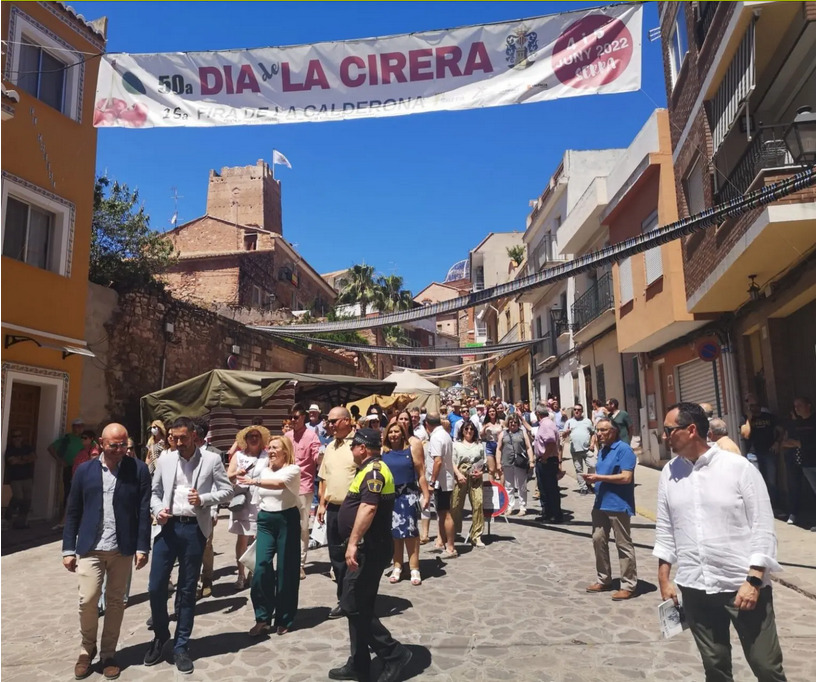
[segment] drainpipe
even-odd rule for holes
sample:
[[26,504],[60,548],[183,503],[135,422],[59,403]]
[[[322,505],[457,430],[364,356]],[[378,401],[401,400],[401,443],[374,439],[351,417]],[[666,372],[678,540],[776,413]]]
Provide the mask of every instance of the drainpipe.
[[730,437],[738,443],[741,413],[740,409],[741,399],[736,364],[736,353],[730,331],[724,333],[724,341],[721,345],[721,355],[723,362],[724,385],[728,412],[725,419]]

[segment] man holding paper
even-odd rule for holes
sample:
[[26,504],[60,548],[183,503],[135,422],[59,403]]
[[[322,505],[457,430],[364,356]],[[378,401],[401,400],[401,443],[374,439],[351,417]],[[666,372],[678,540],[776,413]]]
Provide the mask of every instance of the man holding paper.
[[675,583],[680,586],[686,618],[701,655],[707,681],[733,681],[729,629],[732,622],[738,633],[747,660],[755,676],[763,682],[781,682],[786,680],[782,665],[782,654],[777,635],[769,573],[781,570],[776,560],[776,542],[773,514],[767,490],[761,475],[745,457],[706,444],[709,422],[702,408],[695,403],[678,403],[670,408],[664,421],[664,437],[676,455],[662,470],[658,490],[654,554],[659,560],[658,578],[662,599],[678,602],[678,595],[670,579],[671,565],[677,564]]

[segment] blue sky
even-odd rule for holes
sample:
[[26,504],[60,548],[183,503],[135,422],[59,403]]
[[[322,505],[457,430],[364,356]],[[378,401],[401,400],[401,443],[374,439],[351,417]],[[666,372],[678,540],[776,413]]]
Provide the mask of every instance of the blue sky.
[[[566,149],[626,147],[656,106],[666,106],[660,42],[649,43],[645,33],[658,25],[656,2],[645,5],[642,90],[634,93],[589,97],[467,111],[430,113],[378,119],[245,127],[151,129],[145,130],[99,129],[97,170],[138,189],[154,229],[168,230],[173,212],[172,186],[179,192],[179,216],[183,222],[205,214],[208,170],[271,160],[273,147],[286,154],[294,169],[275,166],[276,177],[282,181],[284,235],[318,272],[337,270],[365,261],[383,274],[400,274],[414,294],[432,281],[442,281],[451,263],[463,258],[490,231],[524,230],[530,200],[538,198]],[[107,15],[109,52],[164,52],[258,47],[361,38],[516,19],[608,3],[565,2],[71,2],[88,20]]]

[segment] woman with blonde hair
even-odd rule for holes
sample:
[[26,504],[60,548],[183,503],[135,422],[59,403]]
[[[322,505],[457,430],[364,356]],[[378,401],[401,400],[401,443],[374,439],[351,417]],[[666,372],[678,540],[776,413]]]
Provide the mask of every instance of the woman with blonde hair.
[[241,430],[235,438],[239,448],[230,461],[227,474],[234,487],[235,495],[230,505],[230,521],[229,532],[236,534],[236,559],[238,575],[235,585],[238,590],[244,589],[246,585],[245,567],[238,560],[246,551],[256,532],[258,506],[257,491],[243,486],[237,480],[242,477],[257,478],[269,462],[266,447],[270,441],[271,435],[267,429],[260,425],[252,425]]
[[393,475],[396,491],[393,513],[392,532],[394,549],[393,558],[393,569],[390,579],[390,583],[398,583],[401,577],[405,550],[408,554],[411,577],[411,584],[417,586],[421,584],[421,576],[419,568],[419,525],[420,507],[427,507],[430,498],[428,485],[425,475],[424,451],[421,446],[415,448],[411,442],[409,427],[399,421],[401,416],[406,416],[410,425],[410,414],[402,413],[389,423],[385,431],[385,440],[382,459]]
[[259,637],[271,632],[273,624],[278,635],[286,634],[292,626],[297,611],[300,579],[300,513],[299,508],[300,468],[295,462],[294,450],[288,438],[274,435],[268,444],[268,465],[259,473],[239,475],[237,481],[239,485],[252,487],[258,498],[256,556],[256,569],[251,580],[251,596],[256,622],[249,632],[250,636]]
[[151,423],[150,430],[150,435],[147,441],[146,448],[146,464],[151,475],[153,474],[156,465],[156,461],[164,450],[168,448],[166,437],[167,431],[162,420],[156,419]]

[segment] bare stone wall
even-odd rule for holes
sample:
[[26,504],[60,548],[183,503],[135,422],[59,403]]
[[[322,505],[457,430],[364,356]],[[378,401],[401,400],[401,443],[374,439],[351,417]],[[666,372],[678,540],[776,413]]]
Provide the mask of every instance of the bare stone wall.
[[[281,371],[350,375],[357,375],[354,359],[321,349],[313,349],[276,339],[262,332],[252,330],[240,323],[194,305],[180,301],[165,293],[138,291],[119,295],[115,306],[109,298],[110,290],[92,285],[90,298],[99,298],[99,313],[90,318],[87,331],[91,350],[105,350],[96,361],[97,368],[104,367],[104,378],[97,372],[83,388],[82,402],[94,407],[94,422],[113,420],[122,422],[134,433],[139,434],[139,399],[144,395],[214,369],[223,368],[234,344],[240,347],[236,370]],[[166,322],[172,322],[174,328],[172,334],[165,331]],[[86,365],[95,361],[88,358]]]

